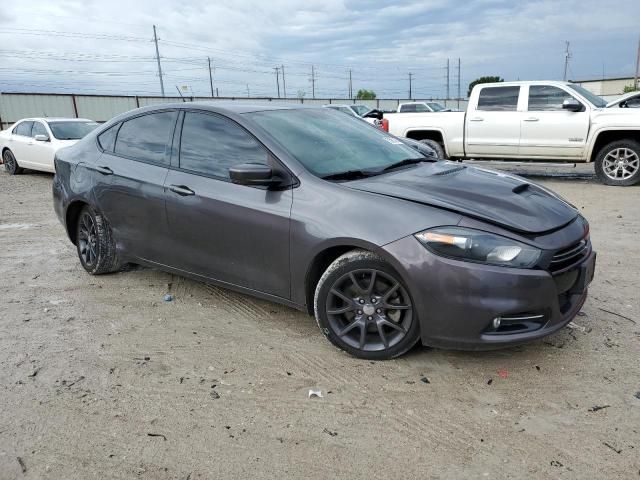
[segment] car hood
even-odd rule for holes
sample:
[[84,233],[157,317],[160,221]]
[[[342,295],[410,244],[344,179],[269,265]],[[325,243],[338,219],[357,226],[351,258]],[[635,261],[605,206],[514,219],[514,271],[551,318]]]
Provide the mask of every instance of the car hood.
[[350,188],[384,195],[458,212],[467,216],[483,220],[520,233],[539,233],[557,229],[571,222],[579,214],[576,209],[554,193],[525,179],[500,172],[473,167],[451,162],[436,162],[346,183]]

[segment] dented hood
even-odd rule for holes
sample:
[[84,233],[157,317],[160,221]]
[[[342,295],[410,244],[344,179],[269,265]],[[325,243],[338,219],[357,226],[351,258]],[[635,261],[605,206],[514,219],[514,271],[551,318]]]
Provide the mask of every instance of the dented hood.
[[384,195],[446,209],[495,224],[520,233],[540,233],[557,229],[571,222],[578,214],[577,210],[553,192],[519,177],[496,171],[473,167],[451,162],[435,162],[346,183],[350,188]]

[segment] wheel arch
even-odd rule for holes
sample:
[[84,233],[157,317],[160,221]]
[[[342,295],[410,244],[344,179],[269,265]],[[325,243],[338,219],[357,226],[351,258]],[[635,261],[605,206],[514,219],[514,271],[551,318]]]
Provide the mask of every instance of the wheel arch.
[[80,213],[84,207],[89,205],[86,201],[82,200],[73,200],[68,206],[65,213],[65,227],[67,231],[68,236],[74,245],[76,244],[76,240],[77,224]]
[[636,129],[612,129],[608,130],[602,130],[597,132],[594,138],[587,160],[589,162],[593,162],[596,158],[604,146],[614,141],[630,139],[640,143],[640,130]]
[[405,132],[405,137],[418,141],[427,139],[435,141],[441,145],[446,155],[449,154],[446,143],[444,133],[439,129],[413,129]]

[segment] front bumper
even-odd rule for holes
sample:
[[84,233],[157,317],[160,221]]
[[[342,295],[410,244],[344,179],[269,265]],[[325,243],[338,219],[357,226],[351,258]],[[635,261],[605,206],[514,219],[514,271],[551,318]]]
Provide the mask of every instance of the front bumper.
[[[421,336],[423,344],[436,347],[470,350],[485,350],[516,345],[546,336],[562,328],[575,317],[586,300],[587,292],[563,285],[547,271],[499,267],[460,261],[438,256],[430,252],[411,236],[389,244],[384,247],[395,267],[403,277],[411,293],[421,327]],[[527,329],[519,328],[499,332],[492,329],[492,322],[496,317],[509,318],[536,317],[538,322]],[[580,263],[573,267],[579,271],[583,264],[593,261],[594,254],[591,250]],[[573,283],[577,285],[579,275],[575,274]]]

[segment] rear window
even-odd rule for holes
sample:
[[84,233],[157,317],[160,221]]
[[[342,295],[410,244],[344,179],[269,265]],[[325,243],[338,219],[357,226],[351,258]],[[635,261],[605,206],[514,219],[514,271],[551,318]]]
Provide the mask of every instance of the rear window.
[[140,116],[124,122],[118,131],[114,153],[138,160],[160,164],[169,164],[169,157],[166,152],[171,139],[176,117],[176,112],[170,111],[164,111]]
[[120,123],[111,127],[102,133],[98,137],[98,142],[101,148],[106,151],[110,152],[114,151],[116,136]]
[[488,111],[516,111],[517,107],[520,88],[519,86],[507,86],[503,87],[486,87],[481,90],[479,96],[477,110]]

